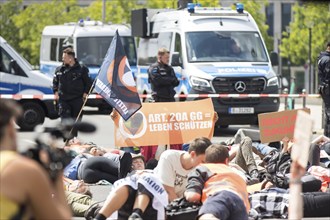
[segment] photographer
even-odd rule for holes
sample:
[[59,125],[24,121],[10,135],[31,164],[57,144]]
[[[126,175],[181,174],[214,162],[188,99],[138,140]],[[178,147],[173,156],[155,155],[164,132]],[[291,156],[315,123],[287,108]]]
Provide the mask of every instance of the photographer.
[[71,212],[67,204],[64,192],[64,188],[62,178],[58,177],[53,183],[45,170],[37,162],[26,157],[22,156],[17,153],[16,131],[15,126],[15,120],[19,117],[21,110],[15,102],[8,100],[0,99],[0,186],[0,219],[71,219]]

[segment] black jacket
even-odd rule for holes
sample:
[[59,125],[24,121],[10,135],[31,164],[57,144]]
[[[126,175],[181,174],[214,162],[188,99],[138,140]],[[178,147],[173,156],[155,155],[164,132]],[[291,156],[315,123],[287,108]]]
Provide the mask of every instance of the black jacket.
[[148,70],[148,81],[151,85],[152,95],[155,96],[163,98],[173,98],[176,92],[175,92],[174,88],[179,85],[179,81],[175,75],[175,73],[172,67],[168,65],[157,62],[151,65]]
[[82,98],[84,93],[88,93],[92,84],[91,80],[88,75],[89,69],[85,66],[79,64],[77,60],[73,67],[63,65],[56,68],[55,73],[53,80],[53,92],[58,92],[60,100],[66,100],[66,101],[78,98]]
[[322,84],[328,84],[330,81],[330,52],[326,51],[325,52],[321,52],[318,58],[318,62],[319,78],[319,83]]

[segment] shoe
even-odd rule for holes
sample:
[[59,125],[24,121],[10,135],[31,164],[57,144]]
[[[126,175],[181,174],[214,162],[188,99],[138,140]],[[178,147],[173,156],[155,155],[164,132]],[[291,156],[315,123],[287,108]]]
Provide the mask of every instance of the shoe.
[[259,179],[259,173],[257,169],[253,170],[252,170],[249,175],[250,177],[250,179],[249,179],[247,184],[250,185],[252,185],[260,182]]
[[120,164],[118,176],[119,179],[126,177],[129,172],[131,171],[132,167],[132,157],[131,153],[127,152],[124,152],[124,154],[120,156]]
[[95,203],[93,204],[85,211],[84,216],[86,220],[93,220],[97,214],[99,212],[101,208],[98,204],[99,203]]
[[137,213],[133,212],[128,218],[128,220],[143,220],[141,216]]
[[250,172],[250,176],[251,178],[255,178],[258,179],[259,175],[259,173],[257,169],[253,170]]

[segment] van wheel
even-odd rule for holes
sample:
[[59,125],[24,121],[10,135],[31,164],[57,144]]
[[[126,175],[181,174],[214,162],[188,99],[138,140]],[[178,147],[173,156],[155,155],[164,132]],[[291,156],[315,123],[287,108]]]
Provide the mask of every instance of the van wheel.
[[22,116],[18,121],[17,123],[22,131],[33,131],[34,128],[39,124],[43,124],[43,123],[45,119],[45,113],[43,109],[38,103],[32,102],[23,102],[22,104],[23,112]]

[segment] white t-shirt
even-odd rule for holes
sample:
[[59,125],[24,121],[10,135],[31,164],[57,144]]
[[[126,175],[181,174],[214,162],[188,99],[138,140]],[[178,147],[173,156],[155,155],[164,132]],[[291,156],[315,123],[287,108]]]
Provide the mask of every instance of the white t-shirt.
[[175,192],[178,197],[182,197],[184,192],[187,185],[188,174],[192,171],[192,169],[188,170],[184,169],[182,166],[180,159],[181,155],[186,153],[188,152],[176,150],[167,150],[161,154],[158,164],[154,171],[157,176],[159,177],[162,184],[175,188]]

